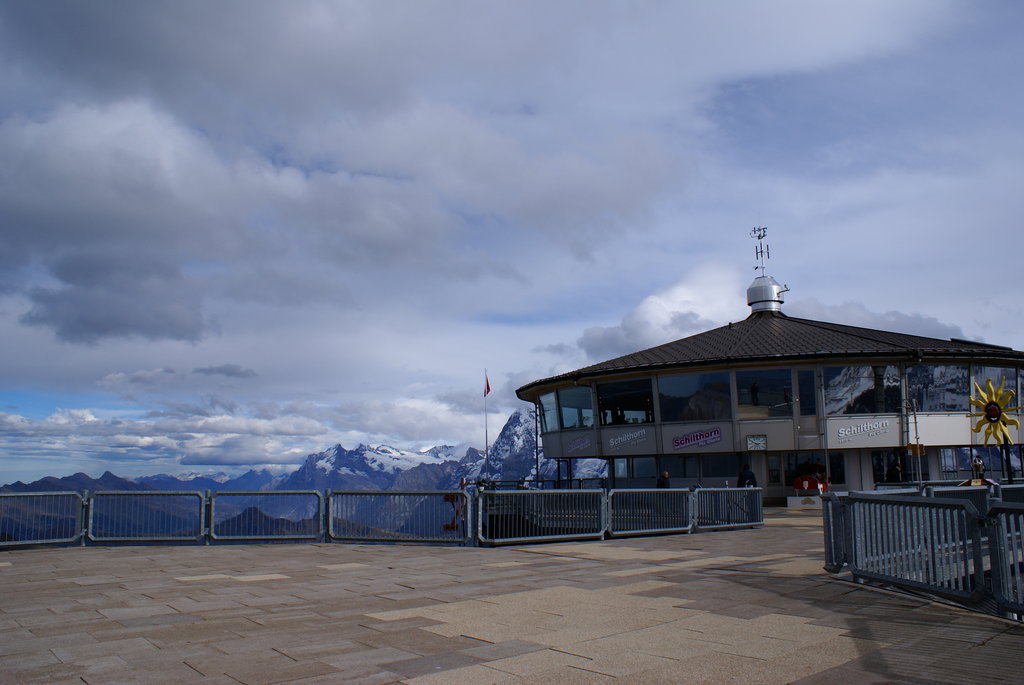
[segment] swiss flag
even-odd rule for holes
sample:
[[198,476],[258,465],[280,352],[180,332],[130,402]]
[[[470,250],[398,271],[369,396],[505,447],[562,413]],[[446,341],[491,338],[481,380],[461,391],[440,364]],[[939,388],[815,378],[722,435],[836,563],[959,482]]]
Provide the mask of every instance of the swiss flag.
[[485,398],[491,391],[491,389],[488,378],[486,372],[485,374],[485,383],[483,395]]

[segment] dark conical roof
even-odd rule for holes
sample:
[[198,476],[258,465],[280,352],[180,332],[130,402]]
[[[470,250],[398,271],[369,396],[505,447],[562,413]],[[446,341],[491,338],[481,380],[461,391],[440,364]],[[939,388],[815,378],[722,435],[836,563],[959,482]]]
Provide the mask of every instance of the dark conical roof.
[[778,311],[753,312],[744,320],[661,345],[527,384],[516,392],[521,395],[539,386],[591,377],[657,370],[661,368],[792,360],[818,360],[834,357],[906,357],[910,359],[941,358],[981,358],[1018,363],[1024,361],[1024,353],[1005,347],[955,339],[946,340],[790,317]]

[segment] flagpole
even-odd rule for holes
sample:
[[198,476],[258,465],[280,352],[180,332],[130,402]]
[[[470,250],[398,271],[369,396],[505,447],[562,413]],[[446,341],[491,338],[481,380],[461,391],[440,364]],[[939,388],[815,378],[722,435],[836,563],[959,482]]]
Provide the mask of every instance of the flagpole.
[[490,390],[486,367],[485,370],[485,383],[483,396],[484,400],[485,435],[485,466],[488,462],[488,454],[489,442],[488,427],[487,404],[487,396]]

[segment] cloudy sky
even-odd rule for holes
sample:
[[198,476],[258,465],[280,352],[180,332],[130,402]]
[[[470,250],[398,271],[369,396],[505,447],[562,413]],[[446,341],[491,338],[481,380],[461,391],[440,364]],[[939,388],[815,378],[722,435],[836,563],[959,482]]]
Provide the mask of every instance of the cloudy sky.
[[746,317],[744,292],[755,274],[751,227],[768,226],[769,273],[791,288],[784,311],[790,315],[1024,348],[1021,273],[1024,159],[1024,5],[1015,1],[917,0],[728,2],[328,2],[2,1],[0,15],[0,482],[109,469],[120,475],[286,468],[333,444],[384,443],[403,448],[484,441],[483,380],[487,368],[490,438],[520,403],[513,389],[527,382]]

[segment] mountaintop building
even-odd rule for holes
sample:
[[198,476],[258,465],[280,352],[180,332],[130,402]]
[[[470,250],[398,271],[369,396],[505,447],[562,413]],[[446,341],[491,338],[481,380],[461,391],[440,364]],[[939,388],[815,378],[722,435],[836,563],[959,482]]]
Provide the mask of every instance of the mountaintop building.
[[[794,482],[821,481],[833,489],[871,489],[876,483],[969,478],[974,457],[982,459],[988,478],[1007,478],[1006,461],[997,446],[983,446],[984,434],[971,431],[978,421],[967,399],[989,380],[1020,398],[1024,352],[999,346],[956,339],[945,340],[790,317],[782,312],[784,288],[764,273],[763,260],[760,274],[746,291],[751,312],[746,319],[685,338],[524,385],[517,390],[517,396],[538,406],[545,457],[558,459],[601,458],[608,461],[611,487],[653,487],[658,474],[668,470],[673,487],[734,485],[743,464],[749,463],[768,499],[794,495]],[[1012,427],[1009,463],[1021,477],[1020,428]]]

